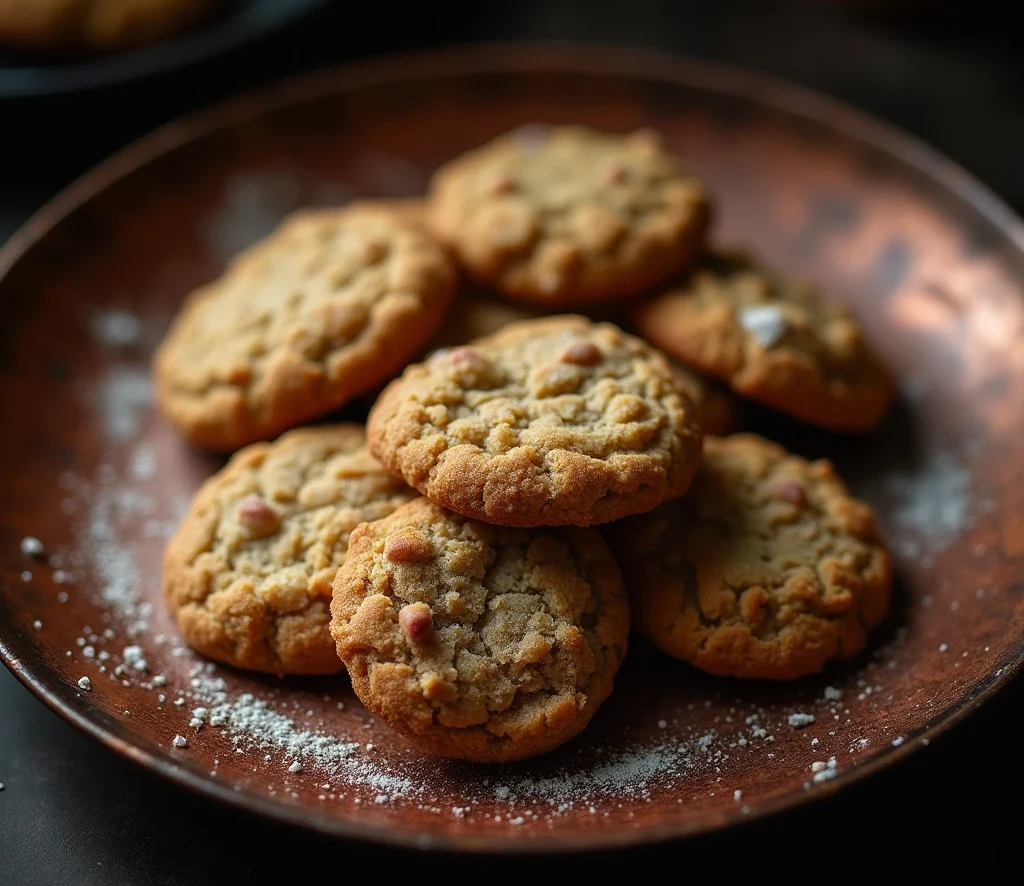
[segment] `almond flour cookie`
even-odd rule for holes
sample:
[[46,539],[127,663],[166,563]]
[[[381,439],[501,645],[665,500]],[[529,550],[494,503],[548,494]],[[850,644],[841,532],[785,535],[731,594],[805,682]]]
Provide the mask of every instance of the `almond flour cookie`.
[[221,278],[191,294],[155,356],[156,395],[162,411],[192,442],[211,449],[230,450],[327,413],[393,376],[424,346],[442,320],[455,286],[455,272],[439,245],[389,207],[359,204],[338,210],[303,211],[292,216],[270,237],[238,256]]
[[618,567],[596,530],[569,528],[523,530],[492,527],[457,515],[419,497],[382,520],[358,527],[352,534],[348,556],[334,583],[331,630],[361,702],[420,748],[434,754],[484,762],[514,761],[549,751],[581,732],[611,691],[614,677],[626,653],[630,614]]
[[327,674],[343,669],[328,629],[332,582],[346,555],[350,533],[359,523],[384,517],[415,494],[385,472],[366,450],[363,429],[353,424],[294,430],[271,444],[257,443],[237,453],[224,469],[206,481],[164,554],[164,593],[187,643],[203,655],[241,668],[281,674]]
[[892,575],[890,558],[877,535],[871,508],[850,496],[828,460],[809,462],[755,435],[738,435],[726,438],[706,437],[704,460],[686,497],[614,526],[614,543],[630,587],[634,621],[639,631],[663,651],[711,673],[749,678],[792,679],[820,671],[829,659],[849,659],[864,648],[868,631],[885,617],[889,604]]
[[595,324],[580,316],[561,316],[517,323],[468,346],[436,352],[425,363],[413,365],[387,387],[369,414],[368,431],[371,451],[386,467],[435,502],[467,516],[504,526],[591,525],[651,509],[665,499],[683,494],[700,459],[701,435],[694,406],[689,402],[666,360],[646,343],[609,324]]
[[0,0],[0,42],[28,49],[57,50],[112,50],[154,42],[171,36],[197,23],[214,9],[217,0]]
[[654,298],[637,310],[635,320],[642,334],[674,357],[706,374],[725,380],[738,392],[815,425],[841,431],[866,431],[880,423],[893,399],[894,387],[891,377],[864,339],[860,326],[843,306],[823,300],[811,286],[765,273],[744,257],[720,254],[707,256],[693,276],[683,284]]
[[470,275],[518,299],[554,307],[627,297],[660,283],[689,264],[703,244],[710,217],[709,201],[702,186],[682,170],[652,131],[641,131],[625,136],[603,134],[581,127],[526,126],[461,156],[440,169],[431,183],[430,219],[438,236],[451,245]]

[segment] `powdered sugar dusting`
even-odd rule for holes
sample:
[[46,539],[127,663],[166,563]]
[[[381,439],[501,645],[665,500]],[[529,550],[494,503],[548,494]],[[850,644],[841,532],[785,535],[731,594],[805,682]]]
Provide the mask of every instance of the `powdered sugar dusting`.
[[917,539],[907,541],[903,546],[904,553],[914,557],[922,548],[932,553],[938,553],[945,549],[972,525],[975,516],[973,504],[970,472],[957,456],[948,451],[937,451],[929,454],[919,466],[909,469],[887,472],[872,484],[872,498],[877,498],[886,517],[897,527]]
[[98,393],[99,398],[101,427],[108,440],[115,443],[125,442],[138,435],[142,415],[149,410],[152,400],[152,387],[149,373],[144,367],[128,366],[113,366],[105,375]]

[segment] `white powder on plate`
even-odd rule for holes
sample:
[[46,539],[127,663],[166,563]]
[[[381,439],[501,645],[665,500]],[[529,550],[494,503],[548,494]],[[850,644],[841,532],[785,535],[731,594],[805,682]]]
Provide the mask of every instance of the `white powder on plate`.
[[223,260],[228,260],[244,249],[269,235],[281,221],[300,201],[302,184],[297,174],[290,170],[276,170],[257,173],[238,173],[228,180],[220,206],[205,225],[206,244]]
[[971,474],[950,452],[934,452],[916,469],[889,473],[880,478],[882,495],[889,505],[883,511],[899,528],[915,533],[932,553],[943,550],[971,525],[973,519],[971,495]]
[[114,366],[108,369],[101,382],[98,394],[101,427],[108,440],[113,443],[125,442],[135,437],[139,432],[142,415],[149,410],[152,400],[152,386],[148,369],[136,366]]
[[116,309],[101,309],[93,312],[90,318],[90,326],[94,339],[101,345],[108,348],[120,348],[136,346],[140,343],[142,328],[139,318],[128,311]]

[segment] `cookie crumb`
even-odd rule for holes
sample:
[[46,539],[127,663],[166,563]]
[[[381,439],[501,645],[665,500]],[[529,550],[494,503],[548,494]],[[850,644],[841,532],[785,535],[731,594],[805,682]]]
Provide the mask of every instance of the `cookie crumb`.
[[91,691],[92,687],[91,681],[88,676],[83,676],[76,682],[79,688],[85,691]]
[[797,712],[789,715],[788,722],[791,727],[798,729],[811,725],[816,721],[814,715],[801,712]]
[[26,536],[21,539],[20,546],[21,552],[25,555],[37,559],[42,558],[45,554],[45,549],[43,544],[38,538],[31,536]]

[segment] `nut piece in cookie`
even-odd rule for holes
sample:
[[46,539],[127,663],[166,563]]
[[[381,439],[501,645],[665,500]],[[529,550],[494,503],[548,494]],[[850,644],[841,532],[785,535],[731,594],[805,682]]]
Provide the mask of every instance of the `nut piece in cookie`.
[[347,558],[334,583],[331,630],[360,700],[416,746],[429,753],[484,762],[514,761],[548,752],[580,733],[609,694],[627,647],[629,611],[619,569],[597,530],[575,528],[515,529],[493,527],[455,514],[419,497],[384,519],[358,527],[352,534]]
[[467,516],[502,526],[593,525],[644,511],[684,492],[700,459],[701,437],[697,414],[665,358],[649,345],[608,323],[596,324],[582,317],[562,316],[515,323],[494,335],[452,350],[438,351],[425,362],[411,366],[385,389],[371,411],[367,428],[371,451],[386,467],[436,503]]
[[433,179],[429,201],[430,222],[438,236],[450,245],[470,275],[518,300],[557,307],[629,297],[660,283],[689,265],[703,245],[710,218],[709,200],[701,184],[685,173],[654,132],[640,131],[627,136],[603,134],[583,127],[529,127],[512,132],[461,156],[440,169]]
[[661,650],[714,674],[751,678],[792,679],[820,671],[829,659],[849,659],[864,648],[868,631],[885,617],[889,604],[892,575],[890,558],[876,532],[872,511],[866,504],[850,497],[828,460],[809,462],[755,435],[705,439],[705,458],[686,497],[614,526],[613,543],[630,587],[635,627]]
[[211,449],[228,450],[275,435],[288,428],[331,411],[389,379],[422,349],[442,320],[454,290],[456,273],[441,247],[417,225],[409,222],[409,208],[369,203],[333,210],[304,211],[291,216],[273,235],[236,258],[223,277],[190,295],[153,360],[160,411],[194,443]]
[[809,423],[840,431],[869,431],[883,419],[896,391],[889,373],[866,341],[858,323],[842,305],[824,300],[811,286],[765,273],[744,256],[711,253],[685,282],[637,308],[634,319],[642,334],[673,357],[699,371],[727,382],[734,390]]
[[328,628],[332,582],[347,553],[350,533],[359,523],[384,517],[415,494],[389,474],[367,453],[363,428],[351,424],[294,430],[271,444],[257,443],[237,453],[223,470],[207,480],[196,496],[184,521],[168,544],[164,561],[164,594],[187,643],[203,655],[241,668],[281,674],[329,674],[343,669]]

